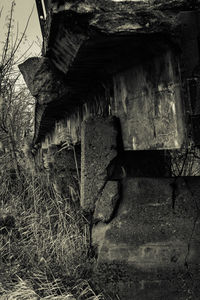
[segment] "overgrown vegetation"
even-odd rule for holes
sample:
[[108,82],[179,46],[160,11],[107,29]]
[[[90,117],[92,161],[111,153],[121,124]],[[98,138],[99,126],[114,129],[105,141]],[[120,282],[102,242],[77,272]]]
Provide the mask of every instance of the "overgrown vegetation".
[[[31,138],[30,133],[32,129],[33,120],[32,115],[33,109],[32,109],[34,101],[29,92],[20,79],[20,74],[17,65],[25,59],[28,49],[24,52],[19,51],[25,37],[27,28],[32,14],[32,11],[29,16],[23,33],[19,34],[18,25],[16,29],[16,33],[15,37],[13,33],[15,26],[14,17],[13,19],[15,5],[16,5],[15,1],[12,1],[9,14],[6,18],[5,23],[5,36],[0,36],[0,49],[1,53],[0,58],[0,145],[1,157],[1,161],[6,157],[7,164],[14,169],[19,180],[20,178],[20,161],[23,157],[22,150],[25,136]],[[4,8],[0,6],[0,11],[2,12]]]
[[[0,219],[1,224],[6,223],[1,227],[0,238],[0,251],[1,255],[0,272],[0,293],[1,299],[103,299],[102,295],[96,295],[90,285],[91,272],[93,260],[90,256],[90,244],[89,225],[87,221],[76,204],[73,203],[72,199],[64,199],[57,195],[44,178],[34,176],[28,177],[24,174],[23,179],[23,183],[19,185],[18,179],[13,179],[9,176],[5,177],[1,180],[1,186],[5,187],[1,189],[0,200],[1,200]],[[18,186],[23,186],[20,191]]]
[[[0,298],[12,300],[39,299],[81,299],[104,299],[101,294],[97,295],[91,285],[91,273],[93,261],[90,251],[90,234],[89,223],[82,213],[78,201],[73,200],[80,192],[75,191],[66,197],[63,197],[55,191],[45,174],[41,172],[36,173],[33,169],[33,161],[29,164],[26,155],[28,153],[26,144],[31,142],[33,131],[33,107],[34,102],[26,88],[19,83],[19,72],[16,66],[26,58],[25,53],[19,55],[18,51],[24,38],[31,15],[29,17],[23,33],[19,35],[17,30],[16,37],[13,37],[13,28],[14,24],[13,15],[15,2],[13,0],[7,20],[7,31],[4,40],[0,39],[2,52],[0,56]],[[0,6],[0,18],[3,10]]]

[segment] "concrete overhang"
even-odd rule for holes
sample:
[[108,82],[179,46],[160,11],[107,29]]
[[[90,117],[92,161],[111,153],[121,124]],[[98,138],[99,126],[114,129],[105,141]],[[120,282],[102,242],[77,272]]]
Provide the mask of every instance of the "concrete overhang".
[[39,142],[52,127],[56,119],[60,119],[66,114],[72,113],[78,105],[90,100],[101,84],[111,81],[113,74],[139,63],[150,57],[158,55],[170,47],[180,52],[181,24],[178,13],[185,10],[197,10],[200,6],[200,1],[173,0],[169,1],[160,0],[150,1],[91,1],[53,1],[49,6],[43,32],[44,41],[43,46],[43,57],[30,59],[19,67],[32,94],[37,100],[35,115],[35,130],[34,143]]

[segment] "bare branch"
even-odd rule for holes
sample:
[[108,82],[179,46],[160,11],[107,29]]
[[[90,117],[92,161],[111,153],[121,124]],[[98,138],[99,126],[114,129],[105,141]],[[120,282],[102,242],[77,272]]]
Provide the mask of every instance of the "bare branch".
[[11,59],[14,58],[15,55],[25,36],[29,23],[33,13],[34,7],[35,6],[33,6],[30,14],[26,23],[26,25],[20,39],[19,40],[16,46],[13,50],[11,54]]
[[19,64],[22,58],[26,57],[25,56],[32,47],[34,43],[33,41],[31,44],[27,49],[15,62],[15,64]]
[[2,59],[2,66],[6,65],[5,64],[5,62],[8,52],[10,41],[11,30],[13,18],[13,14],[15,2],[13,1],[11,5],[9,20],[7,34],[6,40],[3,48]]
[[3,11],[3,5],[0,10],[0,19]]

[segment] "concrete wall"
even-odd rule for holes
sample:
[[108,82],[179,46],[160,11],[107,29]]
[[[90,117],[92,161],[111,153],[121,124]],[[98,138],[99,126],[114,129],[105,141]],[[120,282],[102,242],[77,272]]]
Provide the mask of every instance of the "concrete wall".
[[[164,158],[166,152],[152,151],[139,151],[140,157],[137,151],[125,152],[120,134],[120,128],[116,126],[113,119],[97,118],[91,118],[84,122],[82,129],[82,150],[81,203],[83,210],[92,215],[92,245],[96,252],[97,261],[93,276],[112,299],[129,299],[148,300],[157,299],[175,300],[197,299],[199,293],[200,267],[199,249],[200,245],[199,193],[200,179],[191,177],[174,178],[166,177],[167,164]],[[141,160],[150,164],[141,168],[141,164]],[[120,160],[128,155],[128,159]],[[159,173],[158,168],[164,171]]]
[[[93,100],[82,105],[73,113],[68,117],[56,123],[54,131],[47,135],[44,142],[46,147],[49,143],[57,144],[68,139],[74,144],[81,141],[81,127],[82,121],[86,120],[90,117],[111,115],[119,118],[122,132],[123,145],[125,150],[173,149],[180,148],[183,143],[186,131],[184,121],[184,115],[181,97],[181,83],[180,76],[179,59],[169,50],[161,53],[159,57],[149,58],[143,62],[125,71],[119,73],[113,77],[113,85],[107,85],[103,93],[98,95],[94,95]],[[112,90],[114,90],[114,95],[112,95]]]
[[[91,216],[91,230],[92,246],[96,254],[96,262],[92,276],[94,281],[98,282],[107,296],[113,299],[164,300],[175,300],[198,299],[199,292],[200,266],[199,250],[200,246],[199,192],[200,182],[199,177],[170,178],[167,162],[164,151],[124,151],[119,119],[111,117],[99,116],[95,118],[90,117],[82,123],[81,150],[78,157],[78,166],[81,176],[81,204],[83,211]],[[63,149],[55,145],[44,151],[43,156],[44,163],[59,193],[67,195],[69,185],[73,186],[73,181],[76,170],[76,166],[73,156],[73,152],[69,148]]]
[[[125,178],[122,183],[122,193],[118,207],[112,219],[109,223],[101,222],[93,226],[92,234],[93,240],[93,245],[97,247],[98,257],[96,270],[95,271],[96,279],[100,278],[103,287],[117,300],[117,294],[120,299],[137,299],[141,300],[164,299],[168,300],[187,299],[198,299],[199,295],[200,265],[199,249],[200,245],[199,193],[200,179],[188,178],[177,179],[133,178]],[[174,196],[174,187],[176,190],[176,196]]]
[[124,146],[125,150],[169,149],[180,148],[183,143],[184,137],[184,133],[183,112],[181,96],[181,86],[179,61],[175,55],[170,51],[168,51],[150,59],[131,69],[120,73],[114,76],[114,98],[112,110],[113,114],[120,118]]

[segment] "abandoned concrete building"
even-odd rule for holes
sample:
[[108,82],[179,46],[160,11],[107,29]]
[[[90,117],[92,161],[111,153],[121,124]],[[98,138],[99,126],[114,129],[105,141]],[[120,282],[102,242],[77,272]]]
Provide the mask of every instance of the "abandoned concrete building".
[[42,57],[30,58],[19,67],[32,94],[36,99],[35,114],[35,131],[32,150],[36,165],[46,173],[49,179],[53,182],[58,193],[65,195],[80,185],[80,203],[83,210],[92,216],[91,232],[92,244],[96,248],[97,261],[93,271],[112,299],[156,300],[200,299],[200,197],[200,178],[189,173],[173,173],[170,155],[182,149],[188,149],[192,145],[199,148],[200,142],[200,1],[177,0],[134,0],[130,1],[94,0],[80,1],[36,0],[43,36],[43,44]]

